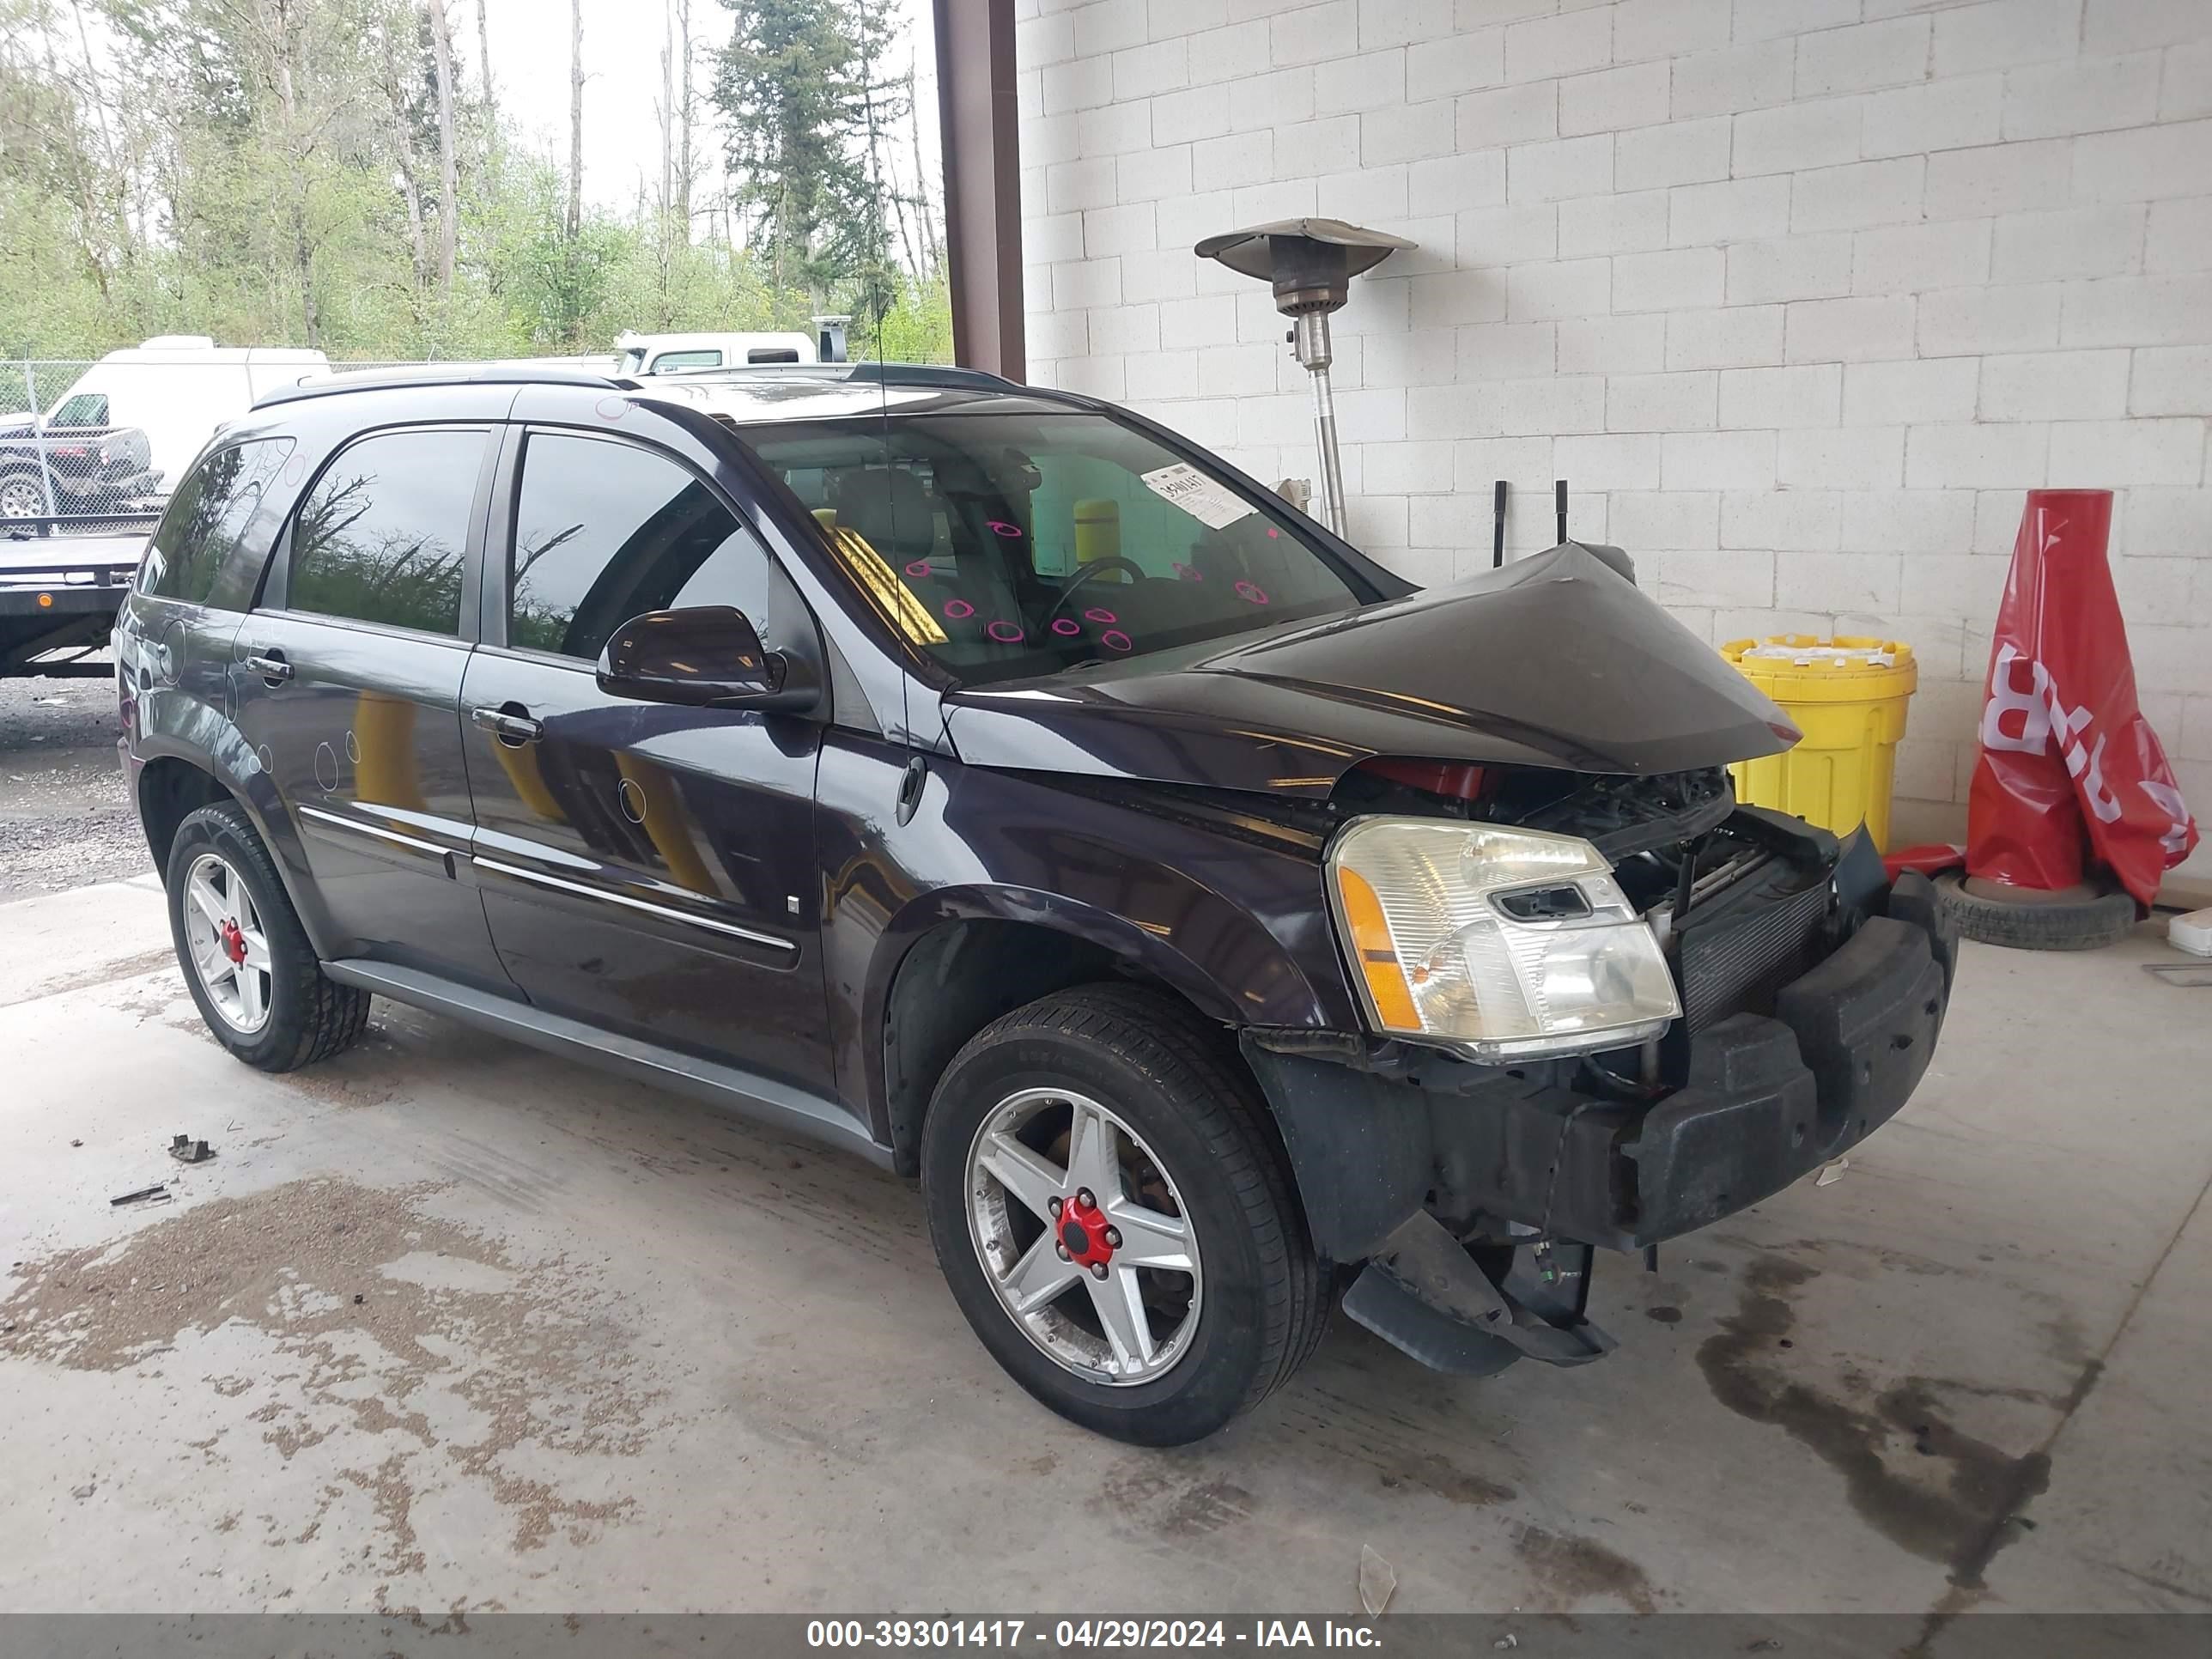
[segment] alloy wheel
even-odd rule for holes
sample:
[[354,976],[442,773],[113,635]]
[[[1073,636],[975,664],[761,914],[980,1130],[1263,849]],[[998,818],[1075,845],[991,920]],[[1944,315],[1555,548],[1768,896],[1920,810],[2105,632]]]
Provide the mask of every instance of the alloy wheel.
[[208,998],[227,1024],[242,1036],[258,1032],[269,1019],[271,960],[265,933],[250,891],[237,870],[220,854],[206,852],[195,860],[187,872],[183,914],[191,967]]
[[1088,1381],[1121,1388],[1155,1381],[1185,1357],[1198,1326],[1204,1277],[1195,1234],[1172,1177],[1139,1135],[1098,1101],[1060,1089],[1030,1089],[1010,1095],[985,1116],[969,1147],[965,1182],[971,1240],[1003,1307],[1032,1343],[1059,1364]]

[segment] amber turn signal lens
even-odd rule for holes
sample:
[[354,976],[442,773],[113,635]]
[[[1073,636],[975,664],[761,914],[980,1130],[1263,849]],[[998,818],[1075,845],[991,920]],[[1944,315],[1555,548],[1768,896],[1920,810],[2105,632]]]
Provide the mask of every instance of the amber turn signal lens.
[[1387,1030],[1419,1032],[1422,1026],[1378,896],[1371,884],[1356,872],[1339,866],[1336,874],[1345,921],[1377,1016]]

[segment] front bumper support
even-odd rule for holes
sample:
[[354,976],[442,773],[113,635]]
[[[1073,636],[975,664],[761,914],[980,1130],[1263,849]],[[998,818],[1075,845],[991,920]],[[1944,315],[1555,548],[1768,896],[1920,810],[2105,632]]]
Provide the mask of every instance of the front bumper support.
[[1613,1350],[1614,1340],[1579,1316],[1553,1322],[1516,1298],[1486,1277],[1464,1248],[1431,1215],[1419,1211],[1392,1234],[1346,1293],[1343,1305],[1350,1317],[1432,1368],[1452,1375],[1491,1376],[1523,1356],[1564,1366],[1584,1364]]
[[1903,1107],[1929,1062],[1948,999],[1947,975],[1926,933],[1900,919],[1871,917],[1846,944],[1779,994],[1775,1017],[1735,1014],[1701,1034],[1693,1047],[1690,1084],[1647,1112],[1638,1133],[1618,1149],[1635,1164],[1635,1213],[1627,1219],[1634,1244],[1645,1244],[1694,1230],[1768,1196],[1855,1145]]

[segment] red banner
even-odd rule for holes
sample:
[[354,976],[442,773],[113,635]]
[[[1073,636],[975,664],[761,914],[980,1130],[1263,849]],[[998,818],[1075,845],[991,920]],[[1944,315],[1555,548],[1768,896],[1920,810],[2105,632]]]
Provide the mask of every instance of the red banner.
[[2030,490],[1996,626],[1969,810],[1967,873],[2027,888],[2056,890],[2082,882],[2092,863],[2106,866],[2147,913],[2166,870],[2180,863],[2198,842],[2197,831],[2159,743],[2140,712],[2124,624],[2106,556],[2113,497],[2104,490]]

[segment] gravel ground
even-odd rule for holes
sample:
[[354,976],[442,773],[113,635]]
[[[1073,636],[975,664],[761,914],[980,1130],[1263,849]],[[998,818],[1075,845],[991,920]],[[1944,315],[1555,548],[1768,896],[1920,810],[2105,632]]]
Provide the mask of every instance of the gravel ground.
[[149,867],[149,856],[118,768],[115,744],[118,735],[113,686],[108,679],[10,678],[0,678],[0,902],[136,875]]

